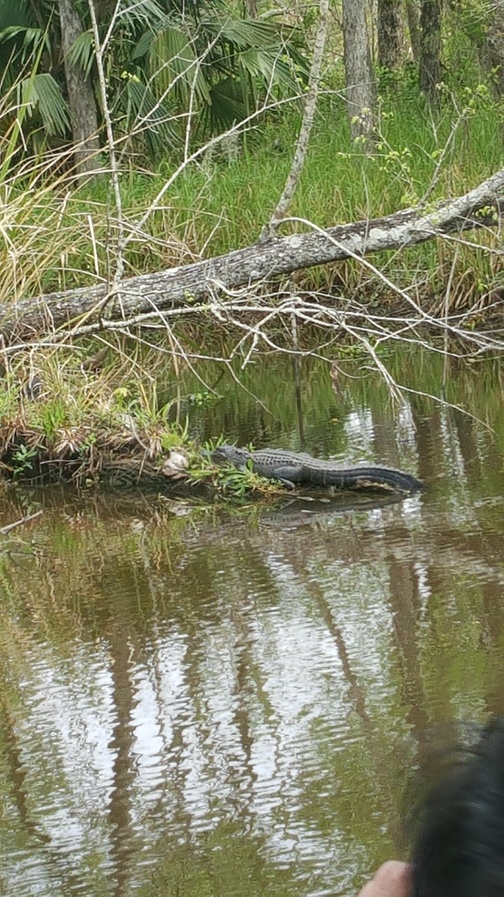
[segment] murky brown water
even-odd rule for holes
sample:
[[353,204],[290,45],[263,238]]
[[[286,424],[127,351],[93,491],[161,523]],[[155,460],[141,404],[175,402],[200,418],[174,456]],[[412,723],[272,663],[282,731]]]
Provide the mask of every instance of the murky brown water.
[[[250,895],[351,895],[378,861],[401,854],[404,788],[430,725],[456,718],[482,720],[489,711],[504,711],[504,498],[502,395],[497,375],[479,370],[452,377],[448,399],[463,402],[494,431],[454,411],[418,401],[396,414],[377,390],[319,402],[305,417],[307,449],[403,466],[429,482],[425,493],[385,506],[285,502],[283,509],[192,507],[146,497],[85,497],[9,488],[0,499],[1,526],[43,506],[41,518],[1,539],[0,549],[0,890],[9,895],[52,897],[141,894],[168,897],[246,897]],[[198,418],[202,438],[215,427],[257,442],[296,445],[294,417],[269,416],[250,399],[240,420],[229,402]]]

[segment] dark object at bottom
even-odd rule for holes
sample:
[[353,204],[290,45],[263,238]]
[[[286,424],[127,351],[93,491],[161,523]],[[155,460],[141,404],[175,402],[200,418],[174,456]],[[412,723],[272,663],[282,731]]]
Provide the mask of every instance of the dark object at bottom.
[[415,492],[423,488],[423,484],[411,475],[392,468],[362,465],[351,467],[344,467],[325,460],[318,460],[305,453],[297,453],[280,449],[265,449],[253,451],[229,445],[221,445],[212,452],[212,460],[219,465],[228,464],[244,470],[251,461],[253,471],[263,477],[278,480],[290,489],[297,485],[331,487],[342,489],[376,490],[409,493]]
[[434,757],[425,772],[430,780],[430,786],[413,821],[414,837],[411,897],[504,897],[504,718],[496,718],[485,727],[477,742],[471,746],[459,745]]

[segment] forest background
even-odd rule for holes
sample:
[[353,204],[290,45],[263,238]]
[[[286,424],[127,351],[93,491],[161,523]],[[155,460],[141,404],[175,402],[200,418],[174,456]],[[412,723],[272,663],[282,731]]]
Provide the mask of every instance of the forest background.
[[[0,299],[3,370],[1,459],[15,473],[31,473],[45,457],[86,460],[85,476],[97,444],[137,447],[151,463],[185,440],[179,421],[169,423],[166,385],[211,357],[235,372],[256,358],[277,351],[321,356],[337,369],[342,354],[359,351],[380,370],[396,400],[401,394],[382,353],[392,339],[472,359],[502,353],[502,253],[498,215],[503,183],[504,4],[499,0],[390,0],[305,3],[127,0],[0,0],[0,155],[2,281]],[[160,271],[181,282],[178,298],[157,303],[148,292]],[[388,240],[364,247],[354,241],[372,235],[375,218]],[[339,251],[349,236],[339,263],[327,266],[320,241]],[[234,263],[248,272],[245,278],[225,281]],[[183,283],[187,270],[201,286],[201,294]],[[307,234],[318,240],[304,256]],[[412,239],[410,221],[424,229]],[[439,200],[448,211],[440,226]],[[368,260],[367,250],[386,248]]]

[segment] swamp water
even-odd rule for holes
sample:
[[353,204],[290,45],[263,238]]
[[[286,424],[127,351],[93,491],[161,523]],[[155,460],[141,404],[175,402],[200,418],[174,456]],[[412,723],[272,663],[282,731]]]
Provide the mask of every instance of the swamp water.
[[[170,897],[227,897],[352,895],[376,864],[403,851],[402,821],[410,773],[431,729],[455,718],[480,721],[490,712],[504,712],[504,430],[500,369],[489,365],[448,371],[443,395],[447,403],[459,403],[484,423],[415,395],[397,412],[376,376],[347,380],[334,391],[323,368],[308,368],[302,384],[304,447],[314,454],[400,466],[427,481],[427,491],[393,504],[366,501],[294,502],[289,494],[281,504],[209,505],[137,495],[76,495],[8,486],[0,497],[1,526],[43,507],[41,517],[1,538],[0,570],[0,893],[20,897],[139,895]],[[190,423],[201,440],[222,432],[239,442],[300,448],[290,363],[285,361],[247,383],[263,404],[231,384],[218,383],[225,400],[194,394]],[[401,381],[427,392],[441,392],[442,367],[403,357],[398,363]]]

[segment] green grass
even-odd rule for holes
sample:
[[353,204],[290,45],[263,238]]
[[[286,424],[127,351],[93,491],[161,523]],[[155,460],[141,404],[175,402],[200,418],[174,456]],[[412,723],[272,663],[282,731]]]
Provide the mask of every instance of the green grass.
[[[459,90],[457,102],[444,95],[441,114],[433,122],[408,79],[386,87],[380,100],[379,135],[374,155],[363,156],[352,147],[344,105],[335,93],[322,95],[306,162],[290,213],[323,226],[386,215],[415,203],[432,187],[429,202],[466,192],[502,165],[500,112],[485,90]],[[147,334],[148,341],[164,351],[153,351],[111,333],[106,338],[112,358],[95,381],[78,373],[83,359],[97,349],[71,346],[27,354],[6,358],[7,373],[15,387],[3,393],[2,424],[12,425],[19,437],[9,443],[15,453],[24,443],[21,432],[26,425],[34,441],[40,433],[48,451],[92,453],[96,432],[124,431],[124,414],[132,416],[143,443],[149,446],[153,457],[179,443],[181,430],[170,431],[156,415],[165,402],[174,402],[173,382],[180,383],[190,350],[226,355],[227,327],[217,328],[214,319],[177,327],[179,358],[172,354],[174,342],[167,342],[166,332]],[[176,167],[167,159],[155,169],[138,168],[138,159],[132,159],[120,175],[125,234],[131,238],[125,253],[125,275],[151,272],[217,255],[254,242],[274,209],[289,170],[300,121],[298,108],[271,118],[241,142],[223,143],[186,168],[170,187],[140,233],[138,223]],[[0,304],[14,303],[37,294],[111,280],[115,270],[118,227],[109,177],[104,176],[77,187],[64,172],[55,176],[53,161],[40,157],[31,167],[25,161],[4,169],[4,181],[0,186]],[[394,282],[440,312],[450,278],[449,307],[453,310],[481,300],[482,309],[491,292],[503,288],[500,256],[469,247],[434,240],[421,246],[374,256],[370,260]],[[375,309],[388,303],[391,292],[361,263],[350,261],[297,273],[297,290],[326,290],[331,296],[362,299]],[[32,368],[41,375],[53,400],[31,408],[18,419],[18,389]],[[306,327],[301,336],[304,350],[328,334]],[[291,346],[290,330],[277,320],[271,324],[281,345]],[[476,242],[496,246],[498,235],[481,231],[469,236]],[[304,226],[286,222],[280,233]],[[31,464],[30,457],[18,456],[19,466]],[[333,341],[342,339],[335,327]]]
[[[351,144],[344,105],[337,96],[322,96],[306,162],[290,213],[324,226],[388,214],[416,203],[429,189],[435,176],[436,184],[429,196],[431,201],[465,192],[503,164],[498,111],[485,90],[461,91],[456,103],[445,96],[440,117],[435,123],[406,81],[394,91],[389,87],[380,101],[379,135],[375,154],[363,157]],[[255,242],[274,208],[288,174],[300,120],[299,111],[275,117],[227,151],[225,142],[188,167],[176,180],[143,229],[130,240],[125,259],[126,275],[153,271],[222,253]],[[63,174],[55,179],[25,167],[8,171],[3,190],[1,260],[4,277],[0,301],[9,302],[50,291],[80,286],[109,278],[114,269],[114,254],[118,231],[109,179],[105,176],[76,189]],[[134,158],[121,174],[122,203],[127,236],[136,225],[175,167],[166,160],[155,171],[138,170]],[[434,290],[441,286],[453,254],[434,243],[394,255],[387,272],[403,284],[417,278],[419,267]],[[460,271],[475,267],[474,282],[485,288],[492,273],[482,254],[465,248],[458,262]],[[344,282],[355,287],[360,283],[361,267],[346,263],[337,267]],[[323,270],[300,275],[299,286],[324,286],[330,277]],[[293,227],[286,224],[281,233]]]

